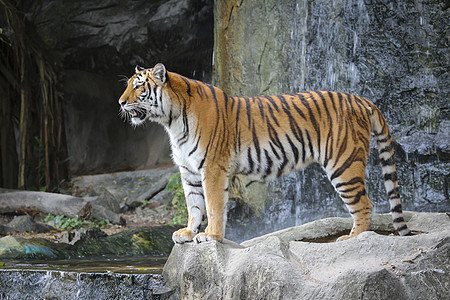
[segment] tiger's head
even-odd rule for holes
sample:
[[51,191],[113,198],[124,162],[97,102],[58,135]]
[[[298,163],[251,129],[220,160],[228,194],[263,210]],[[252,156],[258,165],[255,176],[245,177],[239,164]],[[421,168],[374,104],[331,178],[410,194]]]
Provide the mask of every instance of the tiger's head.
[[159,62],[153,69],[146,69],[136,65],[135,73],[128,81],[126,90],[119,99],[120,109],[121,116],[127,120],[129,120],[132,125],[137,126],[141,125],[147,120],[163,122],[170,110],[170,101],[168,101],[166,93],[163,90],[167,82],[167,72],[165,66]]

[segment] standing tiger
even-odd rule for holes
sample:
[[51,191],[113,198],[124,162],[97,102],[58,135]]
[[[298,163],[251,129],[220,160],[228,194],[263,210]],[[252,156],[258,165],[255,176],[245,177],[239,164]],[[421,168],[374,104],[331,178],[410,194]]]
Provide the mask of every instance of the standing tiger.
[[[373,205],[368,197],[365,187],[365,168],[367,163],[371,133],[375,134],[394,226],[400,235],[411,235],[403,218],[394,159],[393,143],[384,117],[374,104],[363,98],[343,93],[320,91],[261,97],[230,97],[219,88],[166,71],[165,65],[159,63],[152,69],[137,67],[119,101],[122,115],[135,127],[149,120],[161,123],[169,134],[174,161],[179,167],[189,215],[187,227],[173,233],[174,243],[199,242],[214,240],[223,241],[227,214],[226,208],[230,174],[240,174],[251,175],[264,179],[274,178],[304,168],[312,162],[317,162],[322,166],[335,189],[345,203],[354,221],[350,235],[341,236],[339,240],[351,238],[369,229]],[[198,232],[205,212],[209,221],[204,233]]]

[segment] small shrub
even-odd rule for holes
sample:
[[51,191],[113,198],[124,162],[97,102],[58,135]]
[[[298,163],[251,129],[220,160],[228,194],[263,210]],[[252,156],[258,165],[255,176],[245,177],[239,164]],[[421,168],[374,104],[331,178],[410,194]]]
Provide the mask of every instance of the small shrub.
[[166,191],[172,191],[173,195],[172,199],[169,204],[173,208],[175,209],[175,215],[172,220],[171,224],[176,225],[185,225],[188,219],[188,215],[185,198],[184,192],[181,181],[181,176],[179,172],[173,175],[168,179],[168,183],[166,187]]

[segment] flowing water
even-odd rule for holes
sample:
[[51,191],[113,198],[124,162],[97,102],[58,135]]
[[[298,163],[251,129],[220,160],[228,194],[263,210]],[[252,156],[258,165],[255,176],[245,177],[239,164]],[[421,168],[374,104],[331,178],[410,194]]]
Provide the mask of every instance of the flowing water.
[[162,295],[170,293],[170,289],[166,288],[161,273],[167,257],[159,257],[150,256],[146,257],[104,257],[84,259],[17,261],[0,261],[0,299],[160,299]]
[[0,262],[0,270],[17,270],[40,271],[56,271],[73,272],[96,273],[140,274],[161,274],[167,258],[166,256],[145,256],[143,257],[116,257],[84,258],[53,260],[22,260],[18,261],[12,260],[4,261]]

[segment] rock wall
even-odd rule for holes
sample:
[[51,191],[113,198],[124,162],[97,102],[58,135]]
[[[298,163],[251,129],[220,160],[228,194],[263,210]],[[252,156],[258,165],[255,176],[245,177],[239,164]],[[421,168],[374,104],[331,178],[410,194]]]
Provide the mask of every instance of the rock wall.
[[[401,194],[405,209],[421,211],[450,211],[448,187],[450,168],[450,126],[448,104],[449,95],[448,4],[441,1],[413,2],[409,1],[359,0],[305,1],[269,0],[265,1],[215,1],[214,83],[231,95],[253,96],[286,93],[308,90],[333,90],[360,95],[374,102],[386,116],[394,137]],[[324,217],[348,215],[345,208],[319,167],[312,166],[305,170],[255,189],[264,191],[258,196],[268,200],[261,205],[253,203],[229,203],[238,220],[231,218],[229,237],[241,240],[253,235],[258,231],[267,232]],[[374,203],[376,212],[388,212],[388,204],[377,156],[377,150],[373,149],[366,175],[369,195]],[[239,216],[239,211],[232,208],[247,206],[251,216]],[[256,228],[248,227],[251,222]]]
[[152,67],[159,62],[164,63],[168,69],[186,76],[209,82],[212,76],[213,16],[213,4],[211,0],[131,1],[108,0],[96,1],[58,1],[47,0],[43,1],[24,1],[24,8],[27,12],[50,47],[59,51],[63,57],[63,84],[65,117],[71,174],[97,173],[129,169],[140,169],[171,162],[168,138],[162,127],[155,124],[149,124],[141,128],[133,128],[118,118],[119,106],[116,102],[124,89],[125,80],[134,73],[134,67],[138,64],[145,67]]

